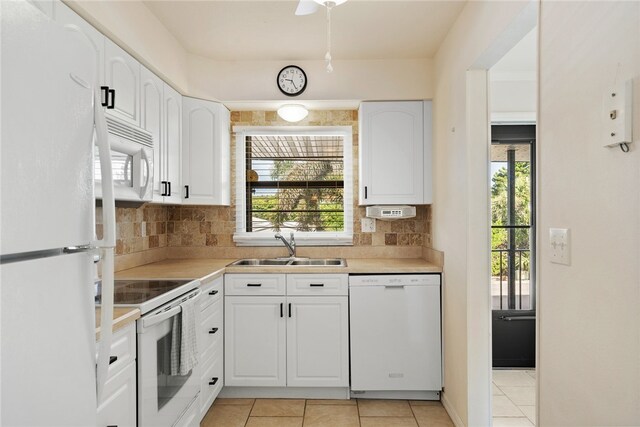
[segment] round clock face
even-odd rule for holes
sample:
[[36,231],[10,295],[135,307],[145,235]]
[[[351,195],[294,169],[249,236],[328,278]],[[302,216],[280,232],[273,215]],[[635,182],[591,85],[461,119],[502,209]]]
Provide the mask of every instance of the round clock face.
[[305,91],[307,84],[307,78],[305,73],[299,66],[290,65],[285,67],[278,73],[277,82],[279,88],[282,93],[288,96],[297,96]]

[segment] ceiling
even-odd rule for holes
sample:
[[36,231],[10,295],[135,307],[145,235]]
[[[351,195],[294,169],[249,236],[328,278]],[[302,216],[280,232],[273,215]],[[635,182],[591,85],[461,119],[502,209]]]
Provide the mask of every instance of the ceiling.
[[[306,16],[295,16],[297,1],[279,0],[246,1],[240,0],[187,1],[183,0],[163,1],[152,0],[143,2],[189,53],[225,61],[296,60],[322,59],[326,50],[326,11],[321,7],[315,14]],[[400,0],[351,0],[332,9],[332,55],[334,59],[401,59],[433,57],[464,6],[464,1],[458,0],[435,1],[427,0],[404,1]]]
[[490,77],[492,81],[536,81],[537,55],[537,30],[535,27],[503,57],[490,69]]

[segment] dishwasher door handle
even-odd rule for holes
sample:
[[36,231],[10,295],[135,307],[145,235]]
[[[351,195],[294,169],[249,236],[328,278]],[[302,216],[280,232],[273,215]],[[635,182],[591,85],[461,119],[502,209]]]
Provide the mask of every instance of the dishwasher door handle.
[[403,284],[385,284],[384,287],[387,288],[403,288],[406,286]]

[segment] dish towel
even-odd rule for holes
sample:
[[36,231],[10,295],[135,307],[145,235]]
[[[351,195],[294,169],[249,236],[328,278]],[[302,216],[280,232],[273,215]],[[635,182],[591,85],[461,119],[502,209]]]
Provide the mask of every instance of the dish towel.
[[198,363],[198,354],[196,338],[195,311],[195,298],[190,298],[181,304],[181,315],[175,316],[172,328],[171,363],[171,375],[178,375],[183,376],[188,374]]

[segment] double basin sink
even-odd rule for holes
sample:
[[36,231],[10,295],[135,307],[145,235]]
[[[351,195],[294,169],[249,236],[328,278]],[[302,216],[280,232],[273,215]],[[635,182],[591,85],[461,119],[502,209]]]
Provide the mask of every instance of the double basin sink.
[[322,259],[316,258],[274,258],[270,259],[241,259],[228,265],[231,266],[293,266],[311,266],[342,267],[346,267],[346,261],[341,258]]

